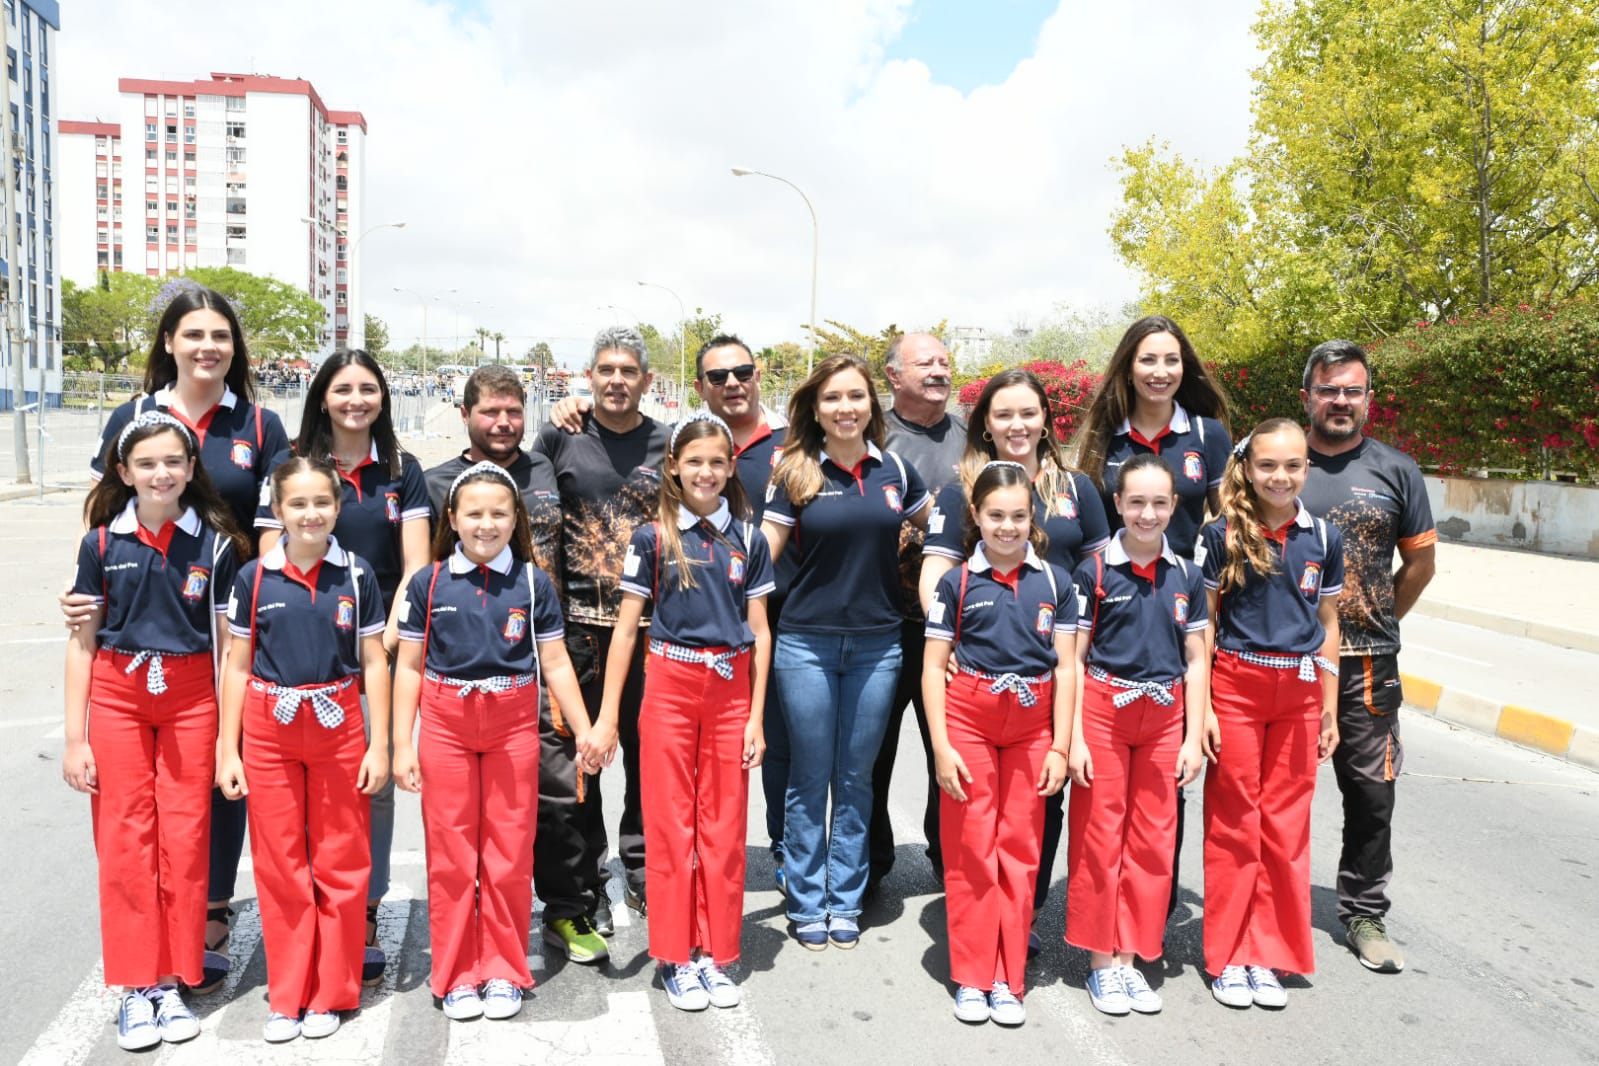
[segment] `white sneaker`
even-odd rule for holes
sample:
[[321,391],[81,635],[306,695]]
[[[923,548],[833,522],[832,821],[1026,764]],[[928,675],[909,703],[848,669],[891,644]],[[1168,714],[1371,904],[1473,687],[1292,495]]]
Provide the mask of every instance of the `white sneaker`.
[[475,986],[468,984],[463,984],[450,989],[442,999],[442,1011],[447,1018],[456,1021],[464,1021],[480,1017],[484,1012],[484,1005]]
[[339,1029],[341,1020],[339,1014],[333,1011],[321,1012],[308,1010],[301,1021],[301,1035],[308,1039],[320,1039],[331,1035]]
[[739,987],[709,955],[701,955],[694,961],[700,980],[708,995],[710,1004],[719,1008],[731,1008],[739,1005],[741,1001],[741,993]]
[[1257,1006],[1272,1009],[1281,1009],[1287,1006],[1287,993],[1271,969],[1257,966],[1247,966],[1246,971],[1253,1002]]
[[1130,1010],[1144,1014],[1159,1013],[1163,1005],[1162,999],[1149,985],[1141,972],[1131,965],[1123,965],[1120,969],[1124,989],[1128,997]]
[[200,1022],[182,998],[179,989],[174,985],[162,985],[146,990],[145,995],[151,1000],[154,1007],[154,1023],[162,1041],[170,1043],[178,1043],[192,1039],[200,1033]]
[[997,1024],[1011,1027],[1023,1025],[1026,1019],[1025,1007],[1022,1002],[1009,988],[1007,982],[995,981],[988,996],[989,1018]]
[[263,1040],[269,1043],[281,1043],[293,1040],[301,1035],[301,1023],[298,1018],[274,1012],[269,1015],[263,1027]]
[[161,1036],[155,1022],[154,1005],[143,990],[131,989],[124,992],[120,1000],[117,1018],[118,1046],[125,1050],[141,1050],[161,1043]]
[[663,963],[657,968],[670,1004],[680,1010],[693,1012],[706,1009],[710,1004],[710,995],[701,980],[698,968],[692,962],[680,964]]
[[1112,966],[1091,970],[1086,983],[1090,996],[1092,1005],[1101,1012],[1112,1015],[1124,1015],[1129,1013],[1131,1009],[1130,1000],[1122,982],[1122,967]]
[[959,986],[955,994],[954,1013],[958,1020],[968,1023],[981,1023],[989,1020],[990,1014],[987,997],[982,990],[969,986]]
[[483,990],[481,997],[483,1015],[490,1020],[505,1020],[516,1016],[523,1005],[522,990],[507,980],[495,978],[488,981]]
[[1226,966],[1214,979],[1211,986],[1213,996],[1219,1003],[1232,1008],[1249,1008],[1254,1001],[1252,989],[1245,966]]

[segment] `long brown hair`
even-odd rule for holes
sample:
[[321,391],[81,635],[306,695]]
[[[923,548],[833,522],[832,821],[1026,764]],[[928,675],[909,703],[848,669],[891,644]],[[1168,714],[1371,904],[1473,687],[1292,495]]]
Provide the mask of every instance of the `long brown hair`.
[[961,479],[968,498],[972,497],[976,480],[986,464],[1002,458],[987,429],[986,422],[996,394],[1003,389],[1019,385],[1029,388],[1037,397],[1044,419],[1044,432],[1037,446],[1039,474],[1035,483],[1043,498],[1050,501],[1063,494],[1063,487],[1070,485],[1072,469],[1059,442],[1055,439],[1049,398],[1044,386],[1034,374],[1024,368],[1011,368],[994,375],[984,387],[969,417],[966,443],[961,462]]
[[773,470],[771,483],[783,486],[791,503],[796,507],[806,506],[820,491],[824,482],[819,460],[825,444],[825,433],[816,415],[818,398],[827,381],[842,371],[853,370],[860,374],[865,384],[870,406],[870,417],[862,437],[881,448],[885,438],[885,419],[873,385],[870,368],[863,360],[851,355],[835,355],[823,360],[794,392],[789,403],[789,426],[781,459]]
[[[515,520],[509,544],[514,557],[521,562],[534,561],[533,545],[529,515],[520,492],[508,473],[482,469],[472,469],[457,479],[450,489],[446,504],[446,520],[438,524],[432,543],[432,553],[436,561],[444,561],[450,556],[460,538],[450,519],[455,514],[458,492],[465,486],[477,483],[495,484],[506,489],[512,495]],[[479,468],[492,464],[478,463]]]
[[[720,419],[701,417],[688,420],[674,430],[667,455],[663,458],[657,509],[658,557],[670,564],[676,564],[678,589],[685,590],[698,587],[693,571],[694,567],[707,565],[704,561],[689,559],[683,547],[681,532],[677,524],[683,498],[680,478],[670,473],[670,464],[678,460],[688,443],[717,436],[726,443],[729,465],[729,477],[722,491],[734,520],[747,522],[751,510],[746,493],[737,475],[733,444],[730,433]],[[713,528],[711,534],[736,552],[741,550],[720,531]],[[748,553],[748,544],[741,551]]]
[[1148,315],[1134,322],[1124,333],[1103,374],[1100,385],[1091,400],[1076,438],[1076,453],[1079,467],[1097,483],[1103,485],[1104,465],[1110,439],[1117,427],[1130,418],[1137,400],[1131,382],[1131,373],[1138,347],[1145,338],[1157,333],[1169,333],[1178,343],[1182,364],[1182,379],[1174,399],[1192,417],[1212,417],[1226,427],[1229,421],[1227,400],[1219,385],[1208,375],[1187,336],[1174,321],[1164,315]]
[[963,543],[965,555],[969,558],[982,536],[974,516],[988,496],[998,489],[1019,486],[1027,488],[1029,495],[1029,542],[1041,560],[1047,552],[1047,536],[1041,525],[1035,520],[1031,498],[1033,488],[1023,467],[1011,461],[998,461],[981,468],[974,481],[970,493],[970,506],[965,516]]
[[1247,475],[1256,439],[1262,436],[1293,430],[1303,442],[1305,433],[1296,421],[1285,418],[1273,418],[1261,423],[1238,446],[1229,460],[1219,490],[1220,515],[1226,522],[1225,544],[1226,559],[1220,573],[1219,591],[1224,593],[1243,586],[1251,569],[1262,578],[1276,573],[1278,568],[1262,528],[1259,500]]
[[198,457],[198,447],[193,437],[187,430],[171,421],[151,421],[146,424],[136,424],[108,442],[102,457],[104,475],[90,490],[84,506],[85,522],[91,528],[107,524],[120,513],[136,495],[134,488],[123,481],[121,473],[127,455],[140,443],[167,432],[181,440],[186,456],[193,464],[193,475],[180,495],[180,507],[194,509],[204,525],[231,544],[240,563],[252,555],[252,543],[237,529],[233,513],[216,490]]

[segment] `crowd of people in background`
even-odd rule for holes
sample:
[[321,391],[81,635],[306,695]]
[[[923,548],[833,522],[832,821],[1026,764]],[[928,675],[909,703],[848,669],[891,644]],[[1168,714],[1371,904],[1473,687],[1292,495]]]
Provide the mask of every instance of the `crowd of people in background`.
[[[950,412],[950,355],[931,333],[898,336],[886,356],[887,409],[868,364],[847,355],[820,360],[781,413],[761,405],[761,366],[739,337],[719,334],[695,354],[693,386],[704,407],[669,426],[640,412],[653,378],[643,337],[628,327],[600,331],[587,364],[588,395],[564,398],[525,449],[527,386],[515,369],[481,366],[466,378],[459,405],[468,446],[430,471],[400,447],[391,412],[396,386],[364,351],[338,352],[304,381],[304,413],[294,438],[255,395],[279,376],[255,372],[228,302],[205,289],[181,293],[162,317],[141,394],[111,415],[97,455],[72,589],[61,598],[69,627],[64,778],[91,798],[106,984],[119,988],[118,1045],[133,1050],[198,1034],[191,1002],[228,981],[239,858],[248,831],[267,963],[267,1042],[328,1036],[388,967],[376,930],[389,879],[395,787],[420,793],[426,848],[432,993],[449,1020],[514,1017],[528,988],[533,889],[544,902],[541,938],[575,964],[603,963],[615,928],[608,858],[620,859],[620,899],[645,921],[665,997],[683,1011],[738,1005],[749,772],[760,770],[768,841],[793,940],[808,951],[857,949],[870,899],[898,859],[887,803],[907,707],[923,740],[925,855],[945,889],[954,1015],[965,1023],[1023,1024],[1028,965],[1064,835],[1066,942],[1087,953],[1089,1002],[1111,1016],[1162,1009],[1141,967],[1161,957],[1177,895],[1186,788],[1203,775],[1204,961],[1214,999],[1231,1008],[1286,1006],[1282,975],[1312,972],[1309,815],[1318,764],[1332,759],[1344,811],[1336,897],[1350,948],[1367,969],[1396,973],[1404,959],[1386,929],[1399,738],[1398,623],[1431,577],[1435,532],[1415,462],[1363,434],[1372,381],[1361,349],[1332,340],[1308,353],[1301,396],[1307,419],[1241,427],[1178,324],[1155,314],[1128,327],[1072,441],[1057,439],[1046,389],[1025,369],[994,375],[966,417]],[[608,835],[599,774],[624,774],[618,834]]]

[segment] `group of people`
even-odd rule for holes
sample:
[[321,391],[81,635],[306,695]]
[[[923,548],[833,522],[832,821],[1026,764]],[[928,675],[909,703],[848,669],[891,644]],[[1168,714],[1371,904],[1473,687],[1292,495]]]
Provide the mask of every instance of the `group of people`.
[[599,774],[621,753],[625,784],[616,842],[624,902],[645,918],[664,993],[681,1010],[737,1005],[749,770],[761,767],[768,834],[795,941],[808,950],[856,948],[865,900],[895,862],[887,799],[904,708],[914,708],[927,766],[927,854],[946,891],[955,1016],[967,1022],[1023,1023],[1025,974],[1063,831],[1067,833],[1066,941],[1088,952],[1090,1002],[1111,1015],[1161,1009],[1135,961],[1158,959],[1176,891],[1184,789],[1204,768],[1204,949],[1214,997],[1230,1007],[1286,1005],[1278,974],[1312,971],[1308,820],[1317,764],[1331,757],[1345,805],[1338,908],[1362,964],[1395,973],[1403,962],[1384,925],[1398,737],[1397,623],[1430,577],[1434,534],[1416,464],[1362,434],[1371,388],[1364,352],[1338,340],[1311,352],[1301,393],[1311,428],[1271,419],[1233,444],[1224,398],[1175,322],[1151,315],[1128,328],[1072,442],[1056,440],[1045,388],[1023,369],[990,378],[967,421],[949,412],[950,356],[932,334],[905,334],[888,350],[886,411],[864,361],[824,358],[794,393],[785,418],[761,405],[759,364],[737,336],[716,336],[695,357],[700,411],[669,427],[640,412],[651,378],[644,339],[627,327],[601,331],[588,360],[592,399],[565,399],[525,451],[525,387],[514,370],[484,366],[466,380],[460,406],[469,447],[427,472],[397,444],[383,370],[362,351],[335,353],[312,379],[296,439],[254,401],[244,337],[226,300],[205,290],[178,295],[161,320],[141,395],[112,414],[101,443],[68,614],[65,780],[92,796],[106,983],[121,988],[117,1041],[129,1049],[192,1038],[199,1026],[184,996],[227,981],[234,882],[248,825],[268,968],[267,1041],[327,1036],[385,971],[376,918],[387,884],[395,786],[420,793],[427,851],[432,992],[449,1019],[511,1018],[534,981],[526,959],[535,888],[544,903],[542,938],[577,964],[604,961],[614,929]]

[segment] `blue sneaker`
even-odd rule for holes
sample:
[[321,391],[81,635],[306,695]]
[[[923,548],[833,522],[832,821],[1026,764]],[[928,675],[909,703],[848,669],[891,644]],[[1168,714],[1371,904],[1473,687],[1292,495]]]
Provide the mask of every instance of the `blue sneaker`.
[[954,1005],[954,1014],[958,1020],[971,1024],[985,1023],[991,1018],[987,997],[982,990],[969,986],[960,986],[956,991]]
[[658,969],[669,1003],[677,1009],[690,1012],[705,1010],[711,1003],[710,995],[703,983],[699,969],[692,963],[671,964],[661,963]]
[[463,984],[450,989],[442,999],[442,1010],[446,1017],[452,1020],[459,1021],[474,1019],[484,1014],[484,1004],[475,986],[468,984]]
[[508,980],[496,978],[487,981],[481,996],[483,1013],[486,1018],[493,1020],[506,1020],[518,1014],[522,1005],[522,991]]
[[988,997],[989,1016],[997,1025],[1013,1027],[1023,1025],[1026,1019],[1025,1009],[1020,999],[1009,988],[1007,982],[995,981]]
[[156,1024],[154,1004],[142,990],[134,989],[125,991],[120,1000],[117,1018],[118,1046],[125,1050],[141,1050],[161,1043],[161,1036]]
[[1111,1015],[1127,1015],[1132,1009],[1130,998],[1123,984],[1121,967],[1113,965],[1090,971],[1086,984],[1093,1006],[1103,1013]]
[[834,946],[847,950],[852,949],[859,943],[859,929],[857,920],[852,917],[839,917],[835,916],[829,918],[827,924],[828,937]]
[[786,899],[788,895],[786,871],[781,859],[779,859],[774,870],[774,881],[777,889],[780,893]]
[[163,985],[147,990],[146,995],[155,1006],[155,1024],[162,1041],[169,1043],[180,1043],[196,1037],[200,1031],[200,1022],[182,998],[179,989],[174,985]]
[[802,946],[813,951],[825,950],[829,939],[827,922],[820,920],[796,924],[795,931],[795,937]]
[[268,1043],[281,1043],[293,1040],[300,1036],[302,1029],[300,1019],[272,1011],[263,1026],[263,1040]]

